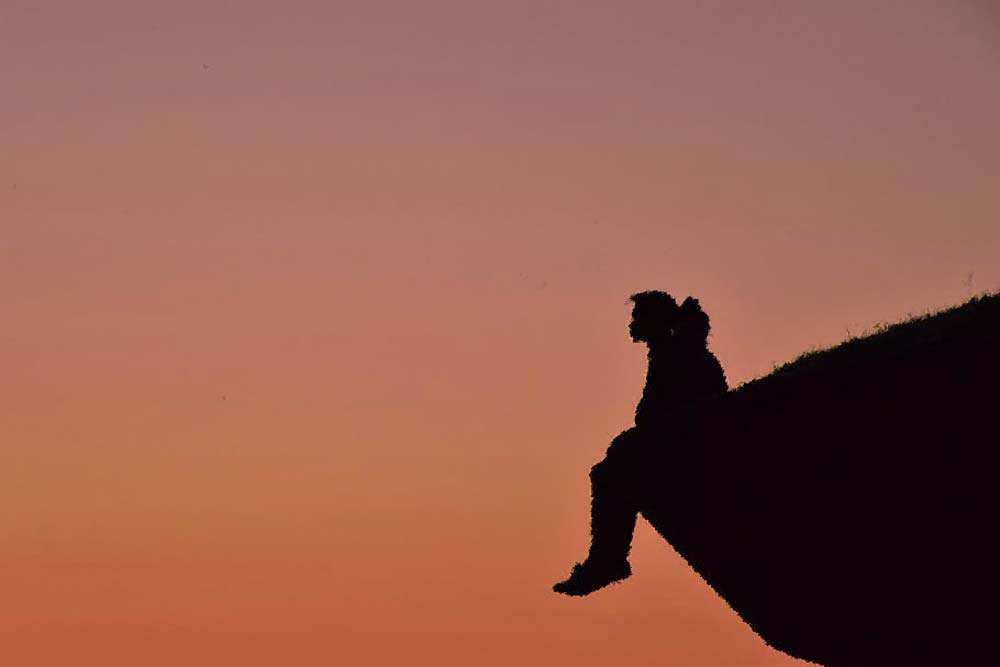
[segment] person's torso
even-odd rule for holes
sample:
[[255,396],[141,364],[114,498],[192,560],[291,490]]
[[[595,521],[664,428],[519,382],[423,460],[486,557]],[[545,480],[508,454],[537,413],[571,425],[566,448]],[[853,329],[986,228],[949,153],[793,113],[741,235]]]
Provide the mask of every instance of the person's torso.
[[728,389],[723,370],[717,359],[707,348],[685,349],[678,346],[671,346],[650,352],[646,381],[642,396],[636,409],[636,425],[640,427],[655,427],[656,423],[666,418],[669,413],[692,403],[725,393]]

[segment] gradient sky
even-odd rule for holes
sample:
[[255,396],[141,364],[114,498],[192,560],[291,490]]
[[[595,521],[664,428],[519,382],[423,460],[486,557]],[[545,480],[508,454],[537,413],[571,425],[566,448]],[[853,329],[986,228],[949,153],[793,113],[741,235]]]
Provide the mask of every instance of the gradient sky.
[[658,665],[768,667],[801,664],[766,647],[648,525],[639,526],[630,581],[580,601],[549,590],[587,550],[588,468],[630,420],[642,386],[646,351],[627,340],[628,294],[648,288],[698,296],[714,322],[710,343],[735,386],[811,348],[827,346],[882,322],[953,304],[1000,284],[1000,14],[993,0],[866,2],[381,2],[200,2],[3,0],[0,10],[0,651],[0,663],[19,667],[429,665]]

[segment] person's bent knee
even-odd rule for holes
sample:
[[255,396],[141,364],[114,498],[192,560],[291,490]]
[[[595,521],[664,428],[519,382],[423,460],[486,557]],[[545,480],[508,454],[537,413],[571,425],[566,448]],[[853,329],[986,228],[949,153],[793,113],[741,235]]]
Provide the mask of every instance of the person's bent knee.
[[619,458],[626,455],[637,448],[642,439],[642,435],[637,428],[633,427],[621,433],[613,439],[607,450],[605,460]]
[[609,465],[606,458],[592,466],[590,470],[590,480],[593,482],[600,482],[608,476],[609,470]]
[[617,485],[627,476],[629,463],[625,456],[619,456],[604,459],[593,466],[590,471],[590,478],[592,485],[596,486]]
[[640,430],[636,427],[630,427],[614,438],[611,444],[613,446],[617,444],[620,446],[626,446],[640,438]]

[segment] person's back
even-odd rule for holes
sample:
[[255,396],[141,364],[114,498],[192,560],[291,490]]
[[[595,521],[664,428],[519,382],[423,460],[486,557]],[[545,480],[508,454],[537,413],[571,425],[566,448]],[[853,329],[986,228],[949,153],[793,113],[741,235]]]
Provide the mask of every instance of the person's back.
[[661,424],[668,419],[670,414],[687,405],[723,394],[729,389],[723,369],[717,358],[707,348],[707,337],[710,330],[709,319],[696,299],[688,297],[679,308],[677,319],[670,338],[657,344],[650,344],[648,357],[649,363],[644,390],[635,412],[635,425],[641,429],[655,432],[662,430]]

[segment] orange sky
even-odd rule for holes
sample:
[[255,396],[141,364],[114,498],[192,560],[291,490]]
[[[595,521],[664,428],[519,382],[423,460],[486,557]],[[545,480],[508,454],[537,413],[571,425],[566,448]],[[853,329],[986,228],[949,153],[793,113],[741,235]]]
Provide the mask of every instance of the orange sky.
[[654,288],[700,297],[715,326],[711,344],[735,385],[813,347],[830,345],[874,325],[1000,287],[1000,13],[990,0],[859,3],[795,2],[138,2],[5,0],[0,10],[0,476],[0,663],[15,666],[525,665],[600,664],[773,667],[798,663],[767,648],[645,524],[639,527],[630,582],[579,601],[550,593],[587,549],[588,468],[629,421],[642,384],[646,355],[626,337],[629,293]]

